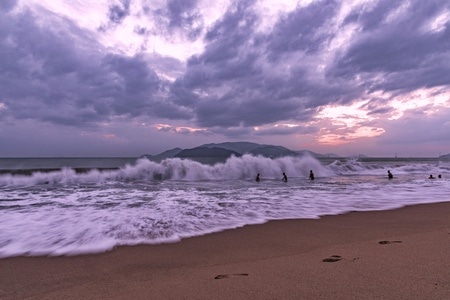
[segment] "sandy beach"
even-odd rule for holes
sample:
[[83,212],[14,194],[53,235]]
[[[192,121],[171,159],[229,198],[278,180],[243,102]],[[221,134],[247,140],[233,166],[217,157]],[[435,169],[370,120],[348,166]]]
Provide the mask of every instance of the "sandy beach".
[[287,220],[270,222],[188,239],[172,244],[120,247],[107,253],[66,257],[19,257],[0,259],[0,299],[450,299],[450,202],[433,204],[418,205],[390,211],[354,212],[337,216],[328,216],[315,220]]

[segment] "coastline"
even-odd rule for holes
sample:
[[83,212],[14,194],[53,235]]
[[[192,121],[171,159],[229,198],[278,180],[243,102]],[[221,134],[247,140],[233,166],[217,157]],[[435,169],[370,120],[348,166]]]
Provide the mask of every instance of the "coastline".
[[374,298],[393,299],[446,299],[450,293],[450,201],[432,204],[422,204],[386,211],[355,212],[334,216],[325,216],[320,219],[280,220],[187,239],[171,244],[127,246],[119,247],[107,253],[66,257],[17,257],[0,259],[0,299],[20,299],[24,298],[43,299],[183,299],[329,299],[333,298],[352,299]]
[[[38,169],[0,169],[0,175],[19,175],[30,176],[36,173],[47,173],[60,172],[64,170],[63,168],[42,168]],[[88,173],[92,171],[104,172],[109,171],[116,171],[121,169],[118,167],[102,167],[98,168],[92,167],[77,167],[75,168],[70,168],[70,170],[72,170],[77,174],[83,174]]]

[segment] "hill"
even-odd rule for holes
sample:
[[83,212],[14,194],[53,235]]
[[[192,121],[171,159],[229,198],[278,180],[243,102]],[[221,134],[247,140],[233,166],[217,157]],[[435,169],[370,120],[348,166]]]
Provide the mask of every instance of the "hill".
[[177,154],[183,150],[184,149],[178,148],[173,148],[175,149],[167,150],[157,155],[149,155],[147,154],[140,157],[144,157],[150,160],[158,162],[168,158],[172,158],[176,156]]
[[216,147],[226,149],[237,152],[241,154],[251,154],[256,156],[259,155],[267,157],[297,156],[297,153],[291,150],[281,146],[269,145],[263,145],[255,143],[247,142],[226,142],[224,143],[214,143],[202,145],[201,147],[214,148]]
[[264,146],[256,143],[246,142],[226,142],[222,143],[214,143],[206,144],[199,147],[203,147],[212,148],[218,147],[216,148],[221,148],[237,152],[241,154],[249,153],[255,149]]
[[297,153],[293,151],[281,146],[276,146],[269,145],[265,146],[262,146],[252,150],[250,153],[251,154],[256,156],[259,155],[267,157],[277,157],[290,156],[294,156],[298,155]]
[[237,156],[241,156],[241,154],[237,152],[230,150],[222,148],[216,147],[211,148],[205,147],[196,147],[198,148],[186,149],[181,151],[173,157],[183,158],[204,157],[225,157],[227,158],[232,156],[233,155]]
[[450,160],[450,153],[448,154],[439,156],[439,160]]
[[271,158],[275,158],[287,156],[295,156],[310,155],[317,158],[335,158],[340,156],[333,154],[319,154],[306,150],[294,151],[282,146],[252,143],[253,142],[226,142],[222,143],[211,143],[202,145],[198,147],[187,149],[176,148],[165,151],[157,155],[152,156],[148,155],[143,156],[153,161],[160,161],[169,158],[174,158],[191,159],[203,163],[212,164],[225,161],[233,155],[239,157],[245,154],[250,154],[256,156],[262,156]]

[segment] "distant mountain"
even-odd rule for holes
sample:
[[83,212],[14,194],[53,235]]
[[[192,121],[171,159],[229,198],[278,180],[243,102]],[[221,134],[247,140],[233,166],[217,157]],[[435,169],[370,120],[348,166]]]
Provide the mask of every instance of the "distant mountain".
[[187,159],[199,162],[203,164],[208,164],[213,165],[217,163],[223,163],[232,156],[240,157],[242,155],[235,151],[217,147],[210,148],[206,147],[197,147],[190,149],[185,149],[176,154],[174,157],[178,158]]
[[450,160],[450,153],[448,154],[439,156],[439,159],[442,160]]
[[290,156],[294,156],[298,155],[297,153],[284,147],[280,146],[265,145],[267,146],[262,146],[252,150],[249,153],[256,156],[259,155],[267,157],[275,157]]
[[281,146],[267,145],[263,145],[255,143],[247,142],[227,142],[223,143],[216,143],[206,144],[201,147],[206,147],[211,148],[216,147],[226,149],[237,152],[241,154],[251,154],[255,156],[259,155],[267,157],[297,156],[297,153],[287,148]]
[[202,157],[221,157],[228,158],[234,155],[238,157],[242,155],[241,154],[235,151],[230,150],[222,148],[215,147],[211,148],[205,147],[196,147],[198,148],[186,149],[181,151],[173,157],[183,158]]
[[157,155],[145,155],[141,156],[144,157],[150,160],[154,161],[158,161],[158,162],[168,158],[172,158],[176,156],[177,154],[183,150],[184,149],[178,148],[173,148],[175,149],[167,150]]
[[233,155],[237,157],[241,156],[245,154],[250,154],[256,156],[261,156],[273,158],[288,156],[293,156],[310,155],[317,158],[336,158],[341,156],[334,154],[318,154],[308,150],[294,151],[282,146],[260,144],[249,142],[226,142],[222,143],[212,143],[201,145],[201,146],[189,149],[174,148],[153,156],[147,155],[143,156],[153,161],[159,161],[173,157],[190,159],[204,163],[212,163],[223,162]]
[[323,157],[330,158],[341,158],[343,157],[339,155],[334,153],[326,153],[328,154],[323,154]]
[[310,156],[318,158],[327,157],[327,156],[320,154],[307,150],[299,150],[295,151],[297,155],[310,155]]
[[199,147],[216,148],[221,148],[237,152],[241,154],[249,153],[255,149],[266,145],[261,145],[256,143],[246,142],[226,142],[222,143],[214,143],[206,144]]

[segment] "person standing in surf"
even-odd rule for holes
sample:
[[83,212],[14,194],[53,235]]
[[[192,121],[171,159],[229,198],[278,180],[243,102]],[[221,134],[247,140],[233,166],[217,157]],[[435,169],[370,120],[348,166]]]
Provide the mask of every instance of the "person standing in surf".
[[287,176],[283,171],[283,174],[282,181],[287,182],[288,180]]
[[386,171],[388,172],[388,179],[393,179],[393,174],[389,171],[391,170]]
[[312,170],[310,170],[309,178],[310,180],[314,180],[315,179],[314,174]]

